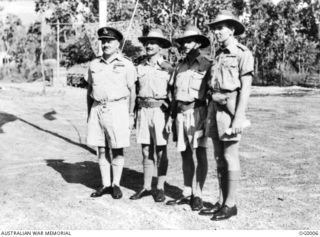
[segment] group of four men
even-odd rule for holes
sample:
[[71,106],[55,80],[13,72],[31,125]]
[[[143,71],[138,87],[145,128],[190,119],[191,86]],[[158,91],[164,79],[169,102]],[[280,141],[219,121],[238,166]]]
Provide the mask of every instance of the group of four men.
[[[132,62],[119,53],[119,47],[123,38],[122,34],[114,28],[106,27],[98,29],[98,36],[101,41],[103,55],[91,62],[88,74],[88,145],[98,147],[98,157],[103,186],[90,195],[93,197],[99,197],[105,194],[111,194],[113,198],[118,199],[122,197],[120,181],[124,164],[123,148],[130,146],[130,133],[136,118],[136,131],[137,143],[142,145],[144,180],[143,188],[129,198],[135,200],[152,194],[156,203],[165,201],[164,185],[168,168],[167,146],[169,134],[172,133],[179,152],[181,152],[184,187],[180,198],[168,201],[166,205],[187,204],[201,215],[211,215],[213,220],[223,220],[237,215],[236,192],[240,177],[239,146],[252,79],[253,69],[253,57],[248,48],[237,42],[234,36],[242,34],[246,28],[229,12],[221,11],[209,26],[213,31],[221,47],[217,51],[214,59],[210,60],[200,53],[200,49],[210,45],[210,41],[195,26],[188,26],[181,37],[175,41],[184,47],[186,56],[175,68],[161,55],[162,49],[172,47],[171,43],[158,28],[151,30],[147,36],[137,38],[145,46],[146,54],[135,67]],[[202,193],[208,170],[208,165],[206,149],[208,137],[212,138],[219,182],[219,199],[211,208],[203,209]],[[152,191],[151,184],[154,168],[157,167],[157,188]],[[197,161],[196,169],[193,157],[194,150]],[[192,185],[194,176],[196,177],[196,186]]]

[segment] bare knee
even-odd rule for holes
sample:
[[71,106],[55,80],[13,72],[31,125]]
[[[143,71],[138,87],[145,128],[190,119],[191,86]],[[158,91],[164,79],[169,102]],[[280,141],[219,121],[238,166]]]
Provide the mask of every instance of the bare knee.
[[143,160],[149,159],[153,160],[154,158],[153,159],[154,154],[154,150],[153,146],[147,144],[143,144],[142,147],[142,152]]
[[98,147],[98,154],[97,157],[100,158],[98,159],[105,158],[106,152],[106,151],[105,147]]
[[165,145],[163,146],[156,146],[156,152],[158,160],[165,161],[169,160],[168,159],[167,154],[167,146]]

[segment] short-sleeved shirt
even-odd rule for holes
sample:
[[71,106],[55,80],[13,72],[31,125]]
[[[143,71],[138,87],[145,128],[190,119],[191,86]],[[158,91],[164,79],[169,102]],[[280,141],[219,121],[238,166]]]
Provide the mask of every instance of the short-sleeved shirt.
[[189,61],[185,59],[177,66],[175,71],[170,81],[170,85],[174,85],[174,94],[175,100],[186,102],[192,102],[196,100],[205,100],[206,96],[207,84],[210,77],[210,72],[211,62],[203,55],[200,54],[193,59],[194,60]]
[[240,77],[249,74],[253,74],[254,68],[254,59],[250,50],[245,46],[239,43],[234,39],[231,44],[224,48],[219,48],[216,54],[211,70],[211,79],[209,82],[209,87],[215,89],[219,90],[220,89],[224,90],[233,91],[241,87],[241,82]]
[[147,59],[143,60],[137,67],[137,71],[139,86],[138,96],[142,98],[167,99],[167,89],[170,78],[171,67],[170,63],[159,58],[156,64],[152,65]]
[[88,82],[92,87],[92,91],[90,96],[96,101],[112,101],[127,97],[130,95],[130,89],[134,84],[136,80],[136,69],[131,61],[120,54],[116,53],[106,60],[101,57],[94,59],[90,64],[88,72]]

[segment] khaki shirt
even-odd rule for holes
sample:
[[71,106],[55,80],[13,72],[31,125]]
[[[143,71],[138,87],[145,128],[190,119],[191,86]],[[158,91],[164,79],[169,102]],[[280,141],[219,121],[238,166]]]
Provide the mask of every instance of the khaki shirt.
[[146,59],[140,63],[137,67],[137,72],[139,85],[139,89],[138,96],[142,98],[167,99],[167,93],[168,83],[170,79],[170,70],[171,66],[170,63],[159,58],[158,62],[154,65],[151,65],[149,61]]
[[220,90],[218,89],[233,91],[241,87],[241,83],[240,78],[247,74],[253,74],[254,68],[254,59],[250,50],[245,46],[239,43],[235,39],[230,45],[225,48],[220,48],[217,52],[212,66],[211,73],[211,79],[209,82],[209,88]]
[[207,83],[210,78],[210,72],[211,62],[205,57],[200,54],[196,57],[190,62],[185,59],[178,65],[170,81],[170,85],[174,85],[174,94],[175,100],[187,102],[192,102],[196,100],[205,100],[206,98]]
[[111,101],[118,100],[124,98],[129,97],[130,93],[129,89],[133,86],[136,80],[136,70],[132,62],[120,54],[115,54],[106,60],[101,57],[94,59],[90,64],[88,72],[88,82],[92,87],[92,92],[90,96],[96,101],[100,102],[103,101]]

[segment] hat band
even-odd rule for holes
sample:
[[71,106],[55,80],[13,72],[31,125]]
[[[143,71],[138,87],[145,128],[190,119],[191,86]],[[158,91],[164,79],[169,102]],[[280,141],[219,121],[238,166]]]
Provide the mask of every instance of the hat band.
[[152,37],[165,38],[162,34],[152,32],[148,34],[147,37]]
[[200,35],[202,34],[198,34],[200,33],[196,31],[186,31],[183,36],[184,37],[195,36]]
[[113,38],[117,39],[117,34],[113,33],[115,32],[110,31],[109,30],[107,34],[103,34],[99,35],[99,38]]

